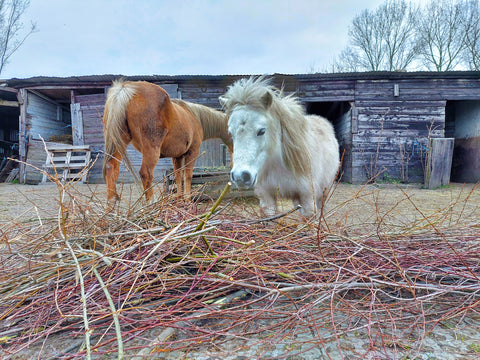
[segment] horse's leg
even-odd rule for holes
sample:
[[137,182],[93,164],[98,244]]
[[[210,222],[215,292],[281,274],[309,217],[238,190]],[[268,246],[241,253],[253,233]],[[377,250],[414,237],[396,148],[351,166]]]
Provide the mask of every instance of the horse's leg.
[[270,191],[261,187],[257,187],[256,189],[255,187],[255,193],[259,199],[260,203],[260,206],[263,212],[266,216],[274,216],[276,212],[276,199],[275,195],[272,195]]
[[315,201],[312,194],[310,193],[302,193],[304,194],[300,194],[300,200],[299,202],[302,207],[300,210],[301,214],[306,217],[311,217],[315,212],[315,210],[319,210],[317,209],[319,208],[315,209]]
[[154,169],[157,163],[160,156],[160,150],[150,149],[147,152],[145,149],[142,153],[142,162],[139,173],[141,178],[144,190],[146,200],[148,202],[152,199],[153,195],[153,191],[152,187],[154,174]]
[[177,196],[180,200],[181,199],[183,195],[183,184],[184,174],[183,161],[183,157],[184,156],[176,158],[172,158],[172,161],[174,169],[174,176],[177,189]]
[[193,175],[194,165],[197,158],[199,154],[199,150],[190,150],[185,156],[185,171],[184,196],[186,201],[190,201],[191,193],[191,186]]
[[107,188],[107,204],[111,205],[112,204],[120,199],[120,198],[116,191],[116,183],[119,176],[120,164],[123,157],[119,151],[115,151],[110,157],[107,162],[106,170],[105,175],[105,180]]

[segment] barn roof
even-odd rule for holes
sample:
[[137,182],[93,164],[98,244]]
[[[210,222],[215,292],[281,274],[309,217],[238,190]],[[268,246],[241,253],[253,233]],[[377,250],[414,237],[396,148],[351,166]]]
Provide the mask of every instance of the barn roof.
[[[70,104],[71,98],[71,91],[75,90],[76,94],[83,95],[100,92],[114,80],[120,78],[133,81],[143,80],[155,83],[198,83],[207,85],[212,84],[226,87],[236,80],[251,75],[141,75],[127,76],[119,74],[106,74],[104,75],[92,75],[61,77],[52,77],[42,76],[27,78],[14,78],[1,81],[3,85],[14,89],[26,88],[37,91],[60,103]],[[293,74],[270,74],[275,78],[275,82],[281,84],[289,91],[293,91],[298,86],[298,82],[333,81],[349,80],[353,81],[364,80],[384,80],[433,79],[480,79],[480,71],[421,72],[394,72],[380,71],[375,72],[333,73]]]
[[[74,87],[79,86],[105,85],[110,83],[117,78],[124,78],[127,80],[137,81],[141,80],[153,82],[202,82],[206,81],[215,82],[233,81],[239,78],[251,75],[141,75],[127,76],[119,74],[106,74],[104,75],[92,75],[61,77],[52,77],[42,76],[26,78],[14,78],[5,80],[7,86],[15,88],[42,86],[70,86]],[[328,73],[296,74],[272,74],[271,76],[282,79],[295,80],[337,80],[348,79],[352,80],[381,79],[404,79],[427,78],[480,78],[480,71],[459,71],[437,72],[400,72],[379,71],[375,72]]]

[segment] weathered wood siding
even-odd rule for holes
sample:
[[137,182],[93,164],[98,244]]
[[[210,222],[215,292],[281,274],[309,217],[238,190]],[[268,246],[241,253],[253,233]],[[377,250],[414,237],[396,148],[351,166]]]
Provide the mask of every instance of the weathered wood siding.
[[[480,72],[414,73],[374,73],[339,74],[273,75],[273,85],[283,87],[286,93],[296,92],[302,102],[306,104],[322,103],[328,108],[331,104],[340,105],[346,110],[351,104],[351,111],[328,118],[334,124],[341,149],[344,153],[343,166],[343,181],[361,183],[374,178],[378,180],[395,180],[424,183],[425,156],[431,138],[456,137],[453,165],[453,169],[464,166],[458,162],[463,160],[466,166],[470,166],[468,176],[458,176],[459,181],[466,179],[470,181],[480,180],[480,166],[472,165],[478,157],[480,135],[460,138],[455,135],[456,127],[461,127],[471,121],[478,125],[479,118],[457,115],[457,102],[468,101],[480,102]],[[25,135],[41,134],[47,141],[51,135],[73,131],[69,126],[68,110],[41,96],[42,86],[38,85],[37,94],[19,86],[20,119],[20,154],[24,160],[23,152]],[[100,168],[103,161],[103,131],[101,121],[104,103],[104,93],[92,95],[74,96],[71,109],[74,141],[92,145],[95,154],[99,154],[98,164],[91,173],[90,182],[102,181]],[[167,89],[171,96],[219,109],[220,105],[218,99],[239,76],[196,76],[160,77],[152,76],[151,80]],[[220,140],[210,140],[202,145],[200,158],[196,161],[196,167],[201,168],[228,164],[229,158]],[[141,155],[131,148],[129,153],[136,167],[140,167]],[[95,77],[96,86],[108,86],[111,80]],[[159,164],[160,169],[171,168],[170,159],[163,159]],[[466,157],[455,156],[456,150],[470,154]],[[158,171],[156,179],[163,178],[163,171]],[[85,80],[75,78],[71,84]],[[88,88],[83,82],[78,89]]]
[[[221,111],[221,107],[218,98],[225,93],[227,84],[225,83],[209,83],[187,82],[179,87],[182,100],[188,101],[210,107]],[[195,163],[195,167],[199,169],[210,168],[217,168],[230,165],[230,157],[223,143],[220,139],[210,139],[203,142],[200,149],[200,155]]]
[[320,80],[315,80],[301,81],[298,85],[298,95],[301,101],[306,102],[316,102],[339,101],[350,101],[354,100],[355,92],[355,80]]
[[[353,134],[352,165],[353,177],[355,182],[363,182],[378,175],[381,180],[397,179],[410,182],[424,182],[425,153],[428,149],[427,142],[429,138],[445,138],[445,112],[446,100],[478,98],[480,94],[480,81],[476,79],[472,80],[452,79],[427,79],[371,80],[357,80],[355,87],[355,105],[358,110],[358,132]],[[395,95],[395,86],[399,92]]]
[[27,92],[27,99],[26,114],[28,135],[34,139],[40,139],[40,135],[47,142],[51,136],[67,134],[71,133],[70,119],[70,115],[69,111],[52,101],[47,100],[31,92]]
[[[52,100],[50,100],[29,91],[23,91],[24,101],[22,118],[25,123],[21,126],[20,131],[22,139],[21,145],[25,144],[26,148],[26,153],[21,155],[27,164],[42,167],[45,161],[46,155],[41,138],[45,141],[48,142],[52,136],[71,134],[72,129],[69,111]],[[38,183],[42,178],[42,174],[37,170],[30,166],[21,165],[21,170],[23,175],[21,181],[27,183]],[[24,143],[25,139],[28,140]]]
[[[35,168],[42,169],[44,165],[46,160],[47,154],[44,147],[54,144],[50,142],[45,142],[45,144],[40,140],[30,139],[28,146],[28,159],[27,161],[30,166],[25,166],[25,183],[30,184],[37,184],[42,181],[43,173]],[[59,176],[61,177],[61,172]]]
[[374,178],[378,180],[398,180],[412,182],[423,182],[424,178],[425,154],[428,149],[428,138],[445,138],[446,127],[445,114],[447,100],[457,100],[480,99],[480,79],[402,78],[378,79],[300,79],[298,86],[298,95],[303,102],[337,102],[348,101],[353,103],[349,127],[345,118],[336,121],[336,133],[342,150],[346,150],[343,162],[343,181],[361,183]]
[[[383,80],[361,80],[356,83],[355,90],[355,106],[358,112],[358,130],[353,134],[352,163],[352,176],[355,182],[364,182],[371,179],[384,180],[396,179],[407,182],[422,182],[427,138],[443,137],[445,125],[445,100],[438,97],[434,99],[426,95],[430,89],[427,81],[408,81],[410,82]],[[395,84],[398,84],[398,96],[394,95]]]

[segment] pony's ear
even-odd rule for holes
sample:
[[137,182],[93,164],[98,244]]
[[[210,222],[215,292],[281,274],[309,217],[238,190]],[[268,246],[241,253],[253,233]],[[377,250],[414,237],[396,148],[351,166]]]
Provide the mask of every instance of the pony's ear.
[[228,100],[225,96],[220,96],[219,99],[220,105],[221,103],[222,108],[226,108],[226,107]]
[[269,92],[271,91],[266,91],[264,95],[262,96],[260,100],[262,104],[266,110],[270,107],[273,101],[273,98],[271,93]]

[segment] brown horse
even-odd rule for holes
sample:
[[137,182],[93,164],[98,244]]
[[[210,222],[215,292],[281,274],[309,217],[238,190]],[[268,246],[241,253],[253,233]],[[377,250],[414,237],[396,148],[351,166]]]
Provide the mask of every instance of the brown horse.
[[120,163],[123,158],[128,169],[132,171],[132,167],[126,155],[126,148],[130,142],[142,155],[142,162],[139,173],[141,178],[146,199],[150,201],[153,195],[152,188],[154,169],[160,157],[172,157],[177,193],[181,197],[183,192],[187,201],[190,196],[191,185],[194,163],[199,154],[199,149],[202,141],[211,138],[221,138],[232,153],[232,144],[227,127],[227,118],[223,112],[201,105],[195,104],[180,100],[171,100],[166,91],[158,85],[142,81],[133,82],[131,81],[115,80],[108,91],[103,120],[105,143],[105,156],[103,168],[103,175],[107,185],[107,202],[119,199],[116,189],[116,184],[119,174]]

